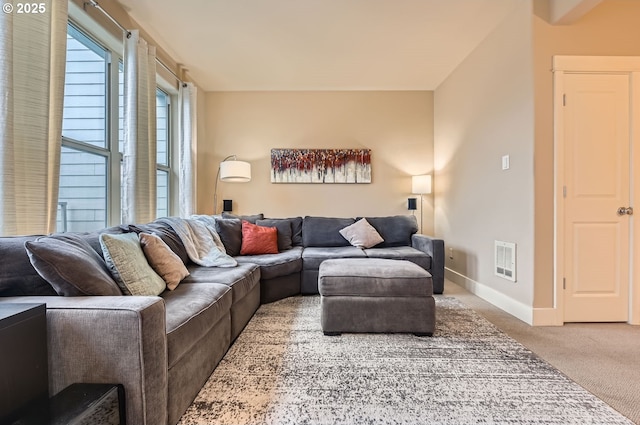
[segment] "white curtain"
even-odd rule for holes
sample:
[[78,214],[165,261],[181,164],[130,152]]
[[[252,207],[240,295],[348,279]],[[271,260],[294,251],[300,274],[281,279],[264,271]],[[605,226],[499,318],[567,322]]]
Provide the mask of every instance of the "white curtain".
[[138,30],[132,30],[130,37],[124,39],[124,142],[123,171],[122,182],[123,186],[122,223],[142,223],[151,221],[156,218],[157,191],[156,180],[157,155],[156,146],[156,68],[155,47],[150,45],[140,37]]
[[45,13],[35,14],[0,13],[0,236],[25,234],[48,233],[55,231],[59,180],[62,118],[66,53],[66,34],[68,15],[68,2],[52,0],[45,3]]
[[182,217],[188,217],[195,213],[196,187],[195,179],[196,169],[196,153],[197,115],[196,111],[197,99],[197,90],[193,83],[185,83],[180,86],[179,97],[179,204],[179,215]]

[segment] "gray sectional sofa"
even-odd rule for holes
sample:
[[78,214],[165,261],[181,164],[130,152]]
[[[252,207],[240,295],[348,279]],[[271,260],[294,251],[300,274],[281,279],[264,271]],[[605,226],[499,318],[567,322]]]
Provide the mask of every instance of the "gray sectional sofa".
[[[262,216],[242,217],[217,217],[216,226],[228,252],[236,249],[238,223],[243,217],[259,225],[278,227],[278,248],[287,247],[277,254],[235,255],[238,265],[232,268],[202,267],[191,262],[179,237],[168,224],[158,221],[146,224],[118,226],[79,235],[101,257],[100,234],[147,233],[158,235],[184,263],[190,274],[173,290],[166,290],[158,296],[61,296],[34,268],[25,249],[25,242],[37,240],[40,236],[0,237],[0,306],[4,303],[46,303],[47,310],[50,388],[51,396],[74,382],[123,383],[125,390],[127,423],[152,425],[177,423],[228,349],[260,305],[293,295],[318,293],[318,267],[325,259],[363,257],[401,259],[416,263],[431,273],[435,293],[442,293],[444,282],[444,242],[418,233],[414,216],[372,217],[366,218],[385,241],[374,248],[362,249],[351,246],[339,233],[339,229],[356,222],[355,218],[312,217],[264,220]],[[59,264],[63,268],[73,265]]]

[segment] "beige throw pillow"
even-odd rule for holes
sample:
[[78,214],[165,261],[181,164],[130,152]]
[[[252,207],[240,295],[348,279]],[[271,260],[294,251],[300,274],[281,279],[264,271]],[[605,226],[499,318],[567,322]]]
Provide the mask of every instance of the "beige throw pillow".
[[166,287],[166,283],[149,265],[140,245],[138,237],[135,233],[127,233],[123,234],[100,234],[100,242],[105,261],[114,279],[118,284],[125,295],[145,295],[147,296],[158,295],[164,291]]
[[159,237],[155,235],[141,232],[138,236],[140,241],[140,245],[149,264],[153,269],[166,282],[168,290],[174,290],[178,285],[182,279],[189,275],[189,272],[178,255],[174,253],[164,241]]
[[359,248],[370,248],[385,241],[376,230],[366,219],[362,218],[361,220],[340,230],[339,233],[352,245]]

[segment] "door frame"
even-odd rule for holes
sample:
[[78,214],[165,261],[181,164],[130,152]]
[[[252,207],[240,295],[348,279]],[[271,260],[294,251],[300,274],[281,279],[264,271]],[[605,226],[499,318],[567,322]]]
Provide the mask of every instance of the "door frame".
[[[636,214],[640,216],[640,202],[636,203],[635,200],[640,200],[640,184],[634,184],[634,175],[640,175],[640,57],[630,56],[553,56],[554,106],[554,271],[554,295],[555,325],[564,325],[564,298],[563,283],[565,260],[563,182],[561,177],[564,173],[564,116],[563,111],[564,75],[579,73],[613,73],[630,75],[630,153],[630,205],[635,206]],[[640,325],[640,225],[635,225],[631,215],[630,232],[630,250],[629,324]]]

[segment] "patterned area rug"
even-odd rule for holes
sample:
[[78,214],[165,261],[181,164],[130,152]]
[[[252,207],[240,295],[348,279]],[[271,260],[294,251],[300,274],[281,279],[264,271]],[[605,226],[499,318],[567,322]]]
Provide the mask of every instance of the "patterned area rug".
[[182,418],[180,424],[222,424],[226,425],[269,424],[313,425],[328,424],[622,424],[633,423],[578,385],[454,298],[436,296],[437,328],[434,337],[417,337],[410,334],[344,334],[338,337],[323,336],[320,326],[320,299],[316,296],[290,298],[262,306],[214,372],[192,405]]

